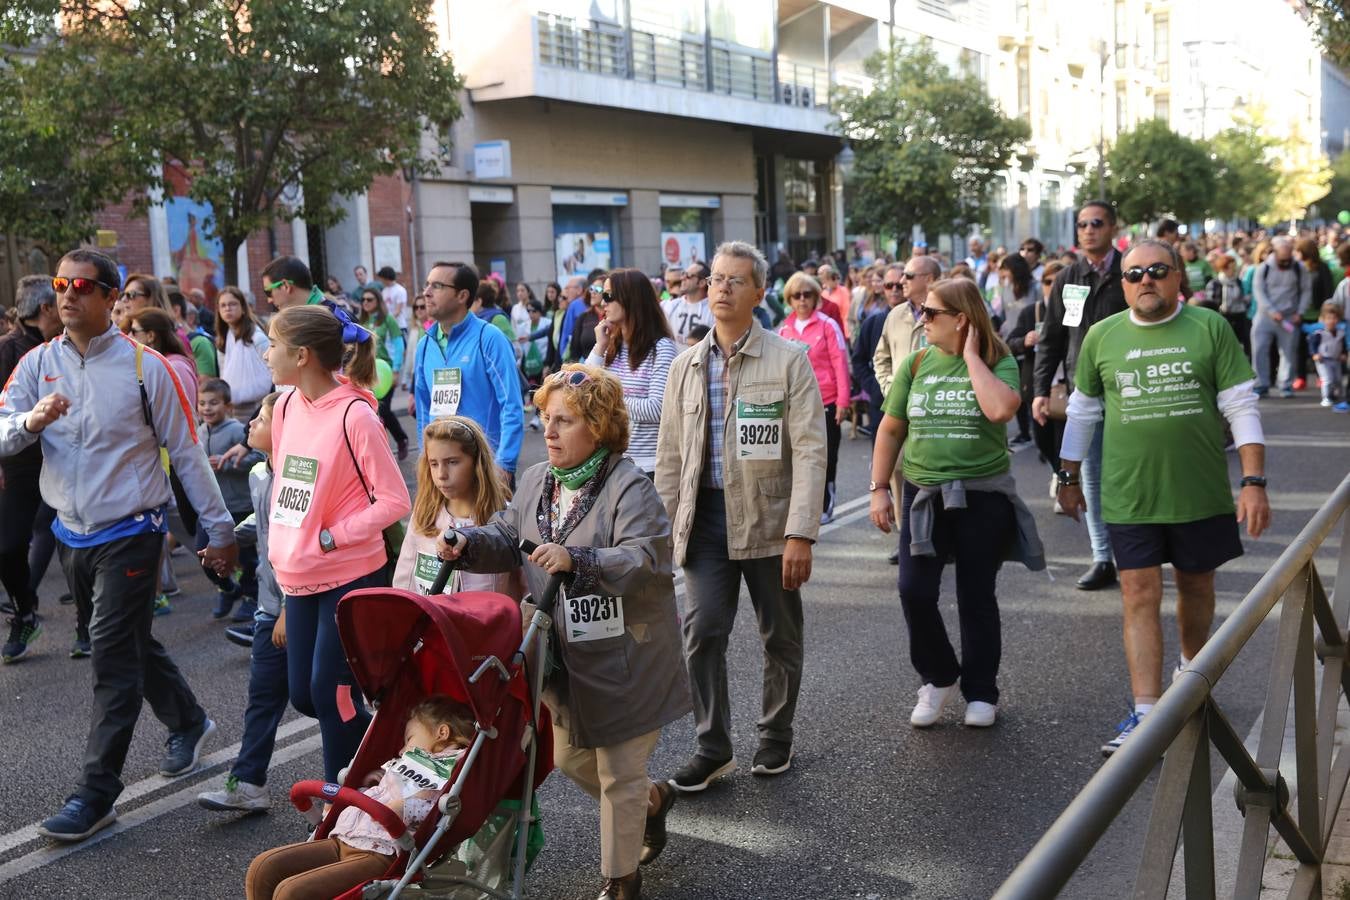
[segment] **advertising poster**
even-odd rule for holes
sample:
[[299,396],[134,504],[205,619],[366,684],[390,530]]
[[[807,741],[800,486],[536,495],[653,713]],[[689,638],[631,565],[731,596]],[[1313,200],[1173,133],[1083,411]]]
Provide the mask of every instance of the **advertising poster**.
[[213,212],[210,204],[196,201],[184,196],[175,196],[165,200],[172,266],[180,287],[184,294],[190,296],[193,290],[202,290],[208,306],[213,307],[215,297],[224,282],[223,249],[221,241],[209,232]]
[[695,262],[706,262],[706,253],[705,234],[701,232],[662,232],[661,239],[663,259],[667,266],[675,266],[686,267]]
[[594,268],[611,269],[611,247],[609,232],[596,232],[574,233],[558,233],[555,237],[555,251],[557,259],[558,282],[564,283],[570,278],[579,275],[584,276]]

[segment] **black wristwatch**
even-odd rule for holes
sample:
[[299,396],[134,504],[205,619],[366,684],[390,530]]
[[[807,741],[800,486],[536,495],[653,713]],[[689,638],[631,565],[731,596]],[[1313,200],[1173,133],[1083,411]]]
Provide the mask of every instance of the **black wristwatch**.
[[1080,482],[1080,477],[1078,473],[1062,469],[1056,470],[1056,477],[1060,487],[1077,486]]
[[336,549],[336,543],[331,533],[327,528],[320,531],[319,542],[322,552],[326,553],[331,552]]
[[1267,478],[1263,476],[1250,475],[1242,477],[1240,483],[1240,487],[1257,486],[1265,489],[1267,485]]

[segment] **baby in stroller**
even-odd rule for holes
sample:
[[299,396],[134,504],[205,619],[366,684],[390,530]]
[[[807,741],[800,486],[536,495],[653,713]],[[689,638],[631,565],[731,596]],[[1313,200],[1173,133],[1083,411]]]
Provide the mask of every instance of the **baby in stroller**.
[[[383,827],[365,812],[351,806],[342,811],[327,839],[291,844],[263,852],[252,861],[246,877],[246,897],[250,900],[328,900],[384,873],[400,850]],[[473,713],[468,707],[444,695],[433,695],[414,705],[404,731],[405,745],[400,755],[371,776],[379,781],[363,791],[401,816],[410,830],[416,829],[432,810],[443,788],[449,782],[460,753],[471,743],[475,732]]]

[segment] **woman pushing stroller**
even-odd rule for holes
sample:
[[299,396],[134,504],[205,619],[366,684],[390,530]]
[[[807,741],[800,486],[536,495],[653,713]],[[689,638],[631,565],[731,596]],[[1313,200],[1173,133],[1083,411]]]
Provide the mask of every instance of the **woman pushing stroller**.
[[534,398],[545,425],[548,462],[535,465],[521,477],[513,503],[486,526],[462,530],[453,545],[438,541],[438,554],[472,572],[505,572],[520,565],[520,539],[537,543],[524,574],[532,595],[542,598],[549,575],[562,574],[564,585],[553,614],[553,664],[545,682],[544,699],[554,719],[554,765],[600,803],[602,900],[634,900],[640,896],[639,864],[654,861],[666,843],[665,818],[674,801],[673,788],[650,781],[646,767],[664,725],[690,712],[673,585],[669,522],[652,482],[623,454],[628,444],[628,421],[621,382],[599,368],[570,364],[544,381]]

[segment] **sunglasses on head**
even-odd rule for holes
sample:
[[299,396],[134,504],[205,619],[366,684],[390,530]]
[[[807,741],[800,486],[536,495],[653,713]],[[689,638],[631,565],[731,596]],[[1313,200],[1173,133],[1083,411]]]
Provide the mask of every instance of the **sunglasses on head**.
[[941,315],[949,315],[954,316],[959,315],[958,311],[924,305],[919,308],[920,316],[925,320],[932,321]]
[[57,276],[52,278],[52,288],[58,294],[64,294],[69,290],[73,288],[75,294],[82,296],[92,293],[98,286],[110,291],[113,286],[98,280],[81,277],[70,278]]
[[1079,230],[1090,228],[1100,229],[1108,223],[1102,218],[1094,218],[1092,219],[1086,219],[1077,221],[1076,225]]
[[1146,267],[1140,266],[1134,266],[1122,272],[1122,276],[1125,281],[1133,284],[1141,282],[1145,274],[1155,281],[1165,279],[1174,271],[1174,267],[1163,263],[1156,263]]
[[571,371],[560,371],[549,376],[550,380],[556,383],[574,387],[579,386],[591,380],[590,375],[584,371],[576,370]]

